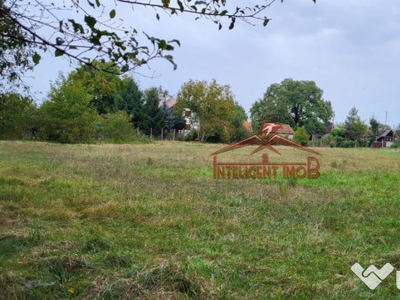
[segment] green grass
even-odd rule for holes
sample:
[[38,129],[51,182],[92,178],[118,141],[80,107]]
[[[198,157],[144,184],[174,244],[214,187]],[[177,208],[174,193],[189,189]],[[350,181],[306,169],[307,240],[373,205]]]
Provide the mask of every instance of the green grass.
[[[131,298],[154,299],[261,299],[269,298],[318,299],[383,299],[399,297],[394,272],[375,290],[371,291],[351,272],[350,267],[358,261],[364,268],[373,263],[379,268],[388,262],[400,271],[400,151],[395,149],[339,149],[321,148],[321,175],[319,179],[213,180],[211,152],[223,147],[219,145],[163,142],[142,145],[63,145],[44,143],[1,141],[0,147],[0,298],[23,299],[79,298],[127,299]],[[249,148],[219,155],[220,160],[260,160],[259,155],[249,157]],[[279,147],[286,160],[302,159],[302,155]],[[279,156],[270,153],[270,160],[280,160]]]

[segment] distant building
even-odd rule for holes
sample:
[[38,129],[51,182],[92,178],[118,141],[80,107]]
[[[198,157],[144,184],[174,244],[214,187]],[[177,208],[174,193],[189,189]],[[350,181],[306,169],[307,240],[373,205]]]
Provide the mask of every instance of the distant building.
[[[192,112],[189,108],[185,108],[182,113],[182,114],[185,118],[185,123],[186,123],[185,127],[183,131],[184,134],[188,133],[191,129],[198,131],[200,126],[198,119],[195,113]],[[176,105],[177,101],[177,99],[171,97],[164,99],[160,100],[159,105],[160,108],[163,104],[165,102],[167,106],[171,109]]]
[[327,126],[326,127],[325,132],[323,131],[318,132],[311,134],[311,141],[315,141],[315,140],[319,139],[325,135],[331,133],[332,129],[334,128],[334,124],[332,122],[328,122]]
[[171,98],[168,98],[160,100],[159,105],[160,108],[163,104],[165,102],[168,108],[169,107],[171,109],[176,105],[177,101],[175,98],[169,97]]
[[287,136],[288,139],[293,139],[294,133],[295,133],[291,126],[286,124],[282,124],[282,128],[279,128],[276,132],[276,133]]
[[251,121],[245,121],[244,120],[243,125],[251,134],[253,132],[252,125]]
[[375,142],[373,142],[372,147],[375,148],[381,148],[390,147],[392,144],[394,140],[394,134],[393,130],[389,129],[382,129],[381,131],[380,129],[380,134]]

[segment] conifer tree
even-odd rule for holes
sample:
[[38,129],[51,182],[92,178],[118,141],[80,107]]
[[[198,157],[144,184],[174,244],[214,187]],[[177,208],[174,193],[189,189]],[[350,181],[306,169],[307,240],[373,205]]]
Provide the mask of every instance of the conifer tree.
[[160,100],[158,90],[157,88],[151,88],[145,91],[145,103],[143,107],[143,114],[142,119],[139,123],[139,127],[142,132],[148,135],[152,134],[158,137],[161,133],[161,129],[165,127],[165,123],[164,114],[162,110],[159,106]]

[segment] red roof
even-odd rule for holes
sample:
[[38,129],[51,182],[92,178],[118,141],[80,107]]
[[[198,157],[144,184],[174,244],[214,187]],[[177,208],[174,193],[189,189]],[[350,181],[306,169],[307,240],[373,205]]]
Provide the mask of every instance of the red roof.
[[246,129],[250,132],[254,131],[252,129],[252,125],[250,121],[244,121],[244,122],[243,124]]
[[294,130],[288,125],[284,124],[282,124],[282,128],[279,128],[276,132],[276,133],[281,134],[287,134],[292,135],[294,134]]
[[163,104],[164,101],[168,107],[171,108],[177,103],[177,100],[174,98],[166,98],[168,99],[164,99],[160,101],[159,106],[160,108]]

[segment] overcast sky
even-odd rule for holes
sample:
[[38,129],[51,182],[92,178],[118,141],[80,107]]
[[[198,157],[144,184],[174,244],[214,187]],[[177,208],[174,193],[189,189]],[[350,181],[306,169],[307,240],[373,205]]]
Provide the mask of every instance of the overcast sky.
[[[383,123],[387,115],[387,125],[400,125],[400,0],[350,0],[318,1],[316,5],[310,0],[291,1],[287,0],[282,3],[278,1],[267,10],[267,16],[272,19],[265,29],[260,23],[256,27],[237,21],[234,31],[227,30],[228,24],[219,32],[216,25],[206,20],[194,21],[193,16],[178,16],[170,17],[161,13],[161,21],[156,21],[154,9],[135,8],[133,12],[128,6],[120,4],[117,11],[118,16],[124,18],[126,25],[131,25],[152,35],[168,39],[178,38],[183,45],[172,53],[179,68],[174,72],[171,64],[162,60],[152,62],[149,68],[145,67],[139,71],[144,75],[157,75],[153,80],[139,75],[133,75],[142,89],[161,85],[173,95],[177,94],[182,84],[190,79],[211,81],[214,77],[219,84],[229,85],[237,100],[248,112],[252,104],[261,97],[271,83],[279,83],[286,78],[297,80],[313,80],[324,92],[324,99],[331,101],[335,114],[335,122],[343,122],[351,107],[356,107],[362,119],[367,122],[373,116]],[[28,81],[32,86],[34,91],[42,91],[35,97],[40,100],[44,98],[49,89],[49,81],[55,79],[60,71],[66,73],[74,69],[63,59],[45,56]],[[235,1],[240,5],[245,1]]]

